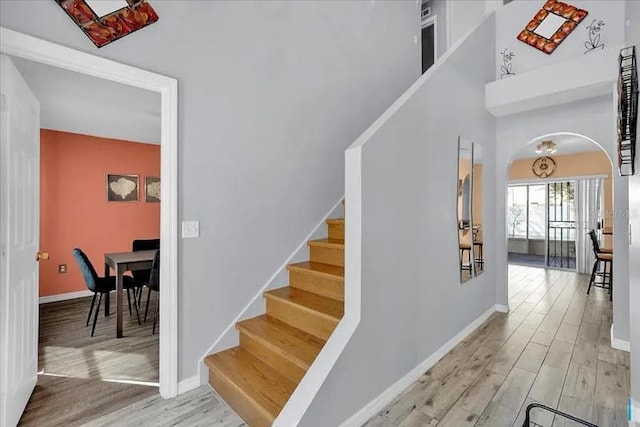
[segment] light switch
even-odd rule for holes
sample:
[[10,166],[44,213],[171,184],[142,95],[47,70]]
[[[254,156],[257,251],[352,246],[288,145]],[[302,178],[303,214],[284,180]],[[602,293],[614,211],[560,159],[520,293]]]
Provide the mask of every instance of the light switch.
[[182,238],[186,239],[187,238],[198,238],[199,236],[199,221],[183,221],[182,224]]

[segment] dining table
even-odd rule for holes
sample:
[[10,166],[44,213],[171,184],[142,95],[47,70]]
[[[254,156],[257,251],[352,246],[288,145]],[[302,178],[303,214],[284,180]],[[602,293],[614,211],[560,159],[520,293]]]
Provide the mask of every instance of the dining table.
[[[124,273],[128,271],[145,270],[151,269],[153,261],[156,255],[157,249],[145,250],[129,252],[125,252],[105,253],[105,277],[109,277],[112,268],[116,275],[116,337],[119,338],[123,337],[123,279]],[[108,313],[108,307],[104,308]]]

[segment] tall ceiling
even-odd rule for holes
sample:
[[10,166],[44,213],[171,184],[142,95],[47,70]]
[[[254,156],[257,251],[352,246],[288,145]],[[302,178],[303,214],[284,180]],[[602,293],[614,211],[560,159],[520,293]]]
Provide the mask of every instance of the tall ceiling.
[[40,103],[41,128],[153,144],[160,144],[161,127],[160,123],[161,113],[160,94],[158,93],[113,82],[23,59],[13,57],[11,58]]

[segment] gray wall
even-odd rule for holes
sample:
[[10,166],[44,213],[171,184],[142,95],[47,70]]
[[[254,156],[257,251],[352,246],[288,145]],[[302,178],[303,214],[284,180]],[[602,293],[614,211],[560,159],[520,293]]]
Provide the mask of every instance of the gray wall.
[[[497,126],[497,163],[499,167],[496,184],[498,224],[506,224],[506,192],[509,164],[516,154],[535,138],[545,135],[560,132],[573,132],[589,137],[602,146],[611,159],[616,159],[615,134],[615,115],[613,95],[605,95],[585,100],[531,111],[499,118]],[[625,215],[616,215],[613,220],[614,236],[614,250],[620,257],[616,262],[614,273],[613,329],[615,338],[625,341],[629,340],[629,308],[628,301],[629,296],[628,276],[629,272],[627,236],[628,219]],[[506,239],[501,239],[498,243],[498,284],[497,299],[502,304],[506,304],[508,296],[507,277],[507,254]],[[614,209],[618,212],[626,211],[628,205],[628,184],[626,179],[618,176],[614,165]]]
[[[631,387],[631,397],[635,400],[637,407],[640,407],[640,261],[640,218],[640,173],[635,173],[637,174],[629,179],[629,201],[630,223],[632,230],[632,244],[630,248],[630,285],[629,293],[630,315],[630,336],[631,358],[630,371],[631,379],[630,383]],[[636,165],[640,165],[640,153],[636,153]],[[637,421],[640,421],[640,413],[636,414]],[[636,45],[636,49],[640,49],[640,45]]]
[[530,21],[544,3],[543,1],[520,0],[512,3],[507,7],[498,8],[496,12],[496,38],[497,50],[495,56],[498,72],[496,77],[500,78],[500,66],[504,62],[500,52],[508,48],[515,55],[512,61],[512,71],[517,74],[522,74],[528,71],[585,55],[585,44],[588,40],[586,28],[595,20],[606,22],[600,34],[600,40],[606,48],[622,44],[624,40],[624,28],[625,4],[624,0],[572,0],[567,2],[574,6],[588,10],[588,15],[575,29],[557,48],[550,56],[518,40],[517,36],[525,25]]
[[[495,274],[493,254],[495,250],[495,196],[493,191],[495,178],[495,121],[484,108],[484,84],[494,78],[494,21],[491,17],[482,27],[446,60],[428,71],[423,85],[372,137],[362,148],[362,321],[301,422],[305,426],[336,426],[352,415],[426,359],[478,317],[495,305]],[[459,134],[484,145],[484,218],[487,272],[463,285],[459,281],[457,210],[457,144]],[[464,100],[451,93],[464,93]]]
[[[630,251],[630,287],[629,292],[630,314],[631,368],[630,372],[631,378],[631,396],[636,403],[637,407],[640,407],[640,264],[637,260],[640,260],[640,172],[633,177],[629,179],[629,211],[630,223],[633,233]],[[626,33],[627,45],[636,44],[636,55],[640,57],[640,2],[633,0],[626,0],[626,7],[627,20]],[[640,169],[640,149],[636,155],[636,165]],[[636,421],[640,421],[640,414],[635,414]]]
[[447,13],[446,0],[431,0],[432,14],[437,14],[437,55],[440,59],[447,49],[446,40]]
[[87,52],[177,78],[180,86],[179,218],[200,220],[200,238],[181,242],[179,273],[179,379],[196,375],[198,359],[344,193],[344,149],[420,75],[420,53],[413,37],[419,35],[419,15],[416,2],[295,1],[247,2],[165,0],[152,2],[160,17],[159,22],[98,51],[53,0],[0,1],[0,25]]

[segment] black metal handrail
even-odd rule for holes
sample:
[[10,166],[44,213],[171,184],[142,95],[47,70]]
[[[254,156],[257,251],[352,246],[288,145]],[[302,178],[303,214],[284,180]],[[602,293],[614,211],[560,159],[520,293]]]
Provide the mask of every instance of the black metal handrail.
[[[531,423],[530,411],[535,408],[539,408],[553,413],[568,419],[572,421],[589,427],[599,427],[596,425],[571,415],[550,407],[540,404],[534,403],[527,406],[525,420],[522,427],[528,427],[532,425]],[[533,424],[534,425],[538,424]]]

